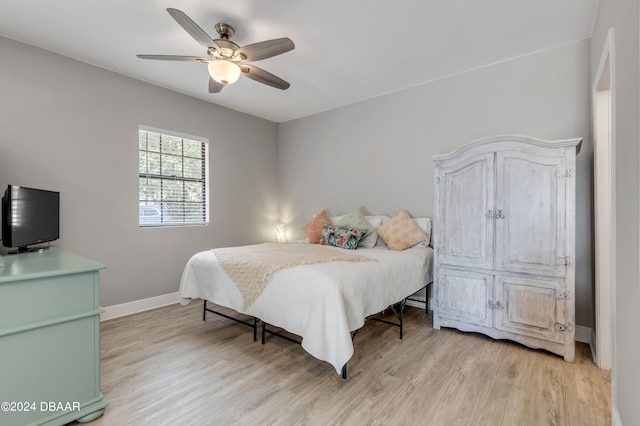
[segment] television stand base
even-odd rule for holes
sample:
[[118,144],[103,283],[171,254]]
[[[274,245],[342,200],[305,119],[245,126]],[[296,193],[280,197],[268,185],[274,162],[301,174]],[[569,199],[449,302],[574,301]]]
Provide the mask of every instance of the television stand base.
[[9,251],[8,254],[15,254],[28,253],[32,253],[36,252],[41,253],[45,250],[50,248],[50,246],[40,247],[32,247],[26,246],[28,247],[21,247],[16,250]]

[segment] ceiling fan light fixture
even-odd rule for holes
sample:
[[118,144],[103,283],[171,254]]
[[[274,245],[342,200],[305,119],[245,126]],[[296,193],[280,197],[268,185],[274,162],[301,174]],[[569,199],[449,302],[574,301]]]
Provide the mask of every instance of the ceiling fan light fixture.
[[295,48],[293,41],[287,37],[283,37],[249,44],[241,47],[230,39],[235,31],[233,27],[223,22],[216,24],[215,28],[220,37],[214,40],[183,12],[177,9],[169,8],[166,10],[182,28],[197,42],[206,49],[207,57],[179,55],[135,55],[141,59],[145,59],[179,61],[207,63],[210,76],[208,87],[209,93],[219,93],[226,85],[234,83],[238,80],[241,74],[257,82],[282,90],[288,89],[291,85],[286,81],[256,66],[244,64],[244,62],[258,61],[282,54]]
[[231,84],[236,82],[239,78],[241,73],[240,67],[234,63],[228,60],[222,59],[210,61],[208,65],[208,70],[211,77],[216,81],[225,85]]

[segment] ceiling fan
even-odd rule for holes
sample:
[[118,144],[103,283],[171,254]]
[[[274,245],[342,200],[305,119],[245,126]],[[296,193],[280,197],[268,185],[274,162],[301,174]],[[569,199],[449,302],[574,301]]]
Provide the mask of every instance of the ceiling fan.
[[285,90],[290,87],[290,83],[258,67],[243,63],[256,61],[282,54],[295,48],[293,41],[286,37],[259,42],[240,47],[230,39],[236,31],[231,25],[221,22],[214,25],[219,38],[214,40],[182,11],[168,7],[167,12],[199,43],[207,49],[207,57],[168,55],[154,55],[138,54],[137,58],[146,59],[197,62],[207,63],[210,76],[209,81],[209,93],[219,93],[225,85],[234,83],[241,75],[278,89]]

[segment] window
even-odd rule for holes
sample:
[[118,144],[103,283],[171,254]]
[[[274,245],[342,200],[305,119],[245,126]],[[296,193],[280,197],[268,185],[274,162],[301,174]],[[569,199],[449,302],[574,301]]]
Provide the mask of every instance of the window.
[[195,225],[204,225],[208,223],[208,140],[191,136],[172,134],[166,131],[148,128],[140,126],[139,131],[139,226],[144,227],[154,226]]

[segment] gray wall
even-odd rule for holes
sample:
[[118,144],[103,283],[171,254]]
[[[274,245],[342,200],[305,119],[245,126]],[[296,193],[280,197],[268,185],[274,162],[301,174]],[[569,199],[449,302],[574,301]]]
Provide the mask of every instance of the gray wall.
[[547,139],[584,138],[577,169],[577,227],[576,324],[591,327],[593,322],[591,224],[592,147],[590,123],[589,40],[584,40],[500,63],[402,91],[312,116],[280,124],[278,142],[278,177],[282,219],[289,224],[289,238],[304,238],[299,228],[324,207],[332,214],[341,214],[360,207],[374,214],[393,214],[405,208],[414,216],[433,215],[433,166],[429,156],[448,152],[471,140],[498,134],[521,134]]
[[591,45],[591,72],[594,79],[609,28],[615,27],[614,68],[614,105],[616,120],[614,124],[615,140],[613,149],[615,158],[614,170],[616,183],[615,192],[616,252],[617,260],[614,266],[616,278],[614,299],[613,324],[614,347],[613,352],[612,383],[614,420],[618,414],[622,425],[640,425],[640,406],[637,399],[640,394],[640,335],[640,279],[638,267],[640,263],[639,236],[640,231],[639,192],[640,177],[639,172],[639,124],[640,111],[638,94],[640,73],[639,58],[639,40],[640,34],[638,1],[600,0]]
[[[278,216],[276,168],[277,164],[277,124],[223,108],[4,38],[0,38],[0,187],[15,184],[61,191],[61,238],[57,244],[96,260],[108,266],[101,276],[101,306],[108,306],[178,291],[180,275],[187,260],[194,253],[208,248],[259,242],[273,238],[273,228]],[[139,229],[138,224],[137,130],[140,124],[208,138],[210,142],[210,169],[211,223],[206,227],[185,227],[166,229]]]

